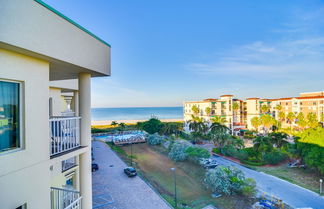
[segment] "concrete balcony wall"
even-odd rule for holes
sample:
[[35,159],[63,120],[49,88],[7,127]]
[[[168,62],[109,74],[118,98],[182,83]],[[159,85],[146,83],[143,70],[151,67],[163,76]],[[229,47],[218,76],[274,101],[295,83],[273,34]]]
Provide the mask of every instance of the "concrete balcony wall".
[[53,10],[44,3],[40,1],[30,0],[2,0],[0,7],[0,47],[15,51],[46,60],[50,63],[50,80],[72,79],[77,77],[78,73],[83,72],[89,73],[93,76],[97,76],[110,75],[110,46],[106,43],[69,19]]

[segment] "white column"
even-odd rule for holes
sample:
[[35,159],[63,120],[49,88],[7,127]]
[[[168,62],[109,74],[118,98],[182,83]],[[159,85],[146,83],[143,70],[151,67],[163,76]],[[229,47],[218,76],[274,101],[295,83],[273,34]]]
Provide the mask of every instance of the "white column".
[[73,93],[74,103],[74,108],[75,116],[79,116],[79,93],[78,91],[74,91]]
[[92,186],[91,163],[91,75],[87,73],[79,73],[79,112],[81,119],[80,130],[81,142],[81,146],[86,146],[89,148],[87,152],[80,155],[80,190],[82,197],[82,209],[88,209],[92,208]]

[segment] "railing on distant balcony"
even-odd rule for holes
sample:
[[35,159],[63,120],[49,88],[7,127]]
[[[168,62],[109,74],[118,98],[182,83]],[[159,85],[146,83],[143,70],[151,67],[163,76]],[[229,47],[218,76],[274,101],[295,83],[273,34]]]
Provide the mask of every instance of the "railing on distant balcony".
[[59,116],[55,117],[51,117],[49,120],[50,130],[50,155],[52,156],[60,153],[65,152],[78,147],[80,146],[80,117],[68,117]]
[[82,196],[80,196],[80,192],[68,189],[66,189],[51,187],[51,209],[81,209],[81,202]]
[[60,113],[62,114],[60,115],[64,116],[68,116],[72,117],[75,116],[75,112],[71,111],[72,110],[68,110]]

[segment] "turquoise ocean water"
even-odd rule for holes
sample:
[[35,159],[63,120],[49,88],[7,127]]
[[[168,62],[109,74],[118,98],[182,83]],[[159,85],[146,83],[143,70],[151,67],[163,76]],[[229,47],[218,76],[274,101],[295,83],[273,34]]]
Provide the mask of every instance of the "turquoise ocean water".
[[102,120],[145,120],[150,118],[154,115],[160,119],[182,119],[183,117],[183,107],[134,107],[130,108],[92,108],[92,119],[93,121]]

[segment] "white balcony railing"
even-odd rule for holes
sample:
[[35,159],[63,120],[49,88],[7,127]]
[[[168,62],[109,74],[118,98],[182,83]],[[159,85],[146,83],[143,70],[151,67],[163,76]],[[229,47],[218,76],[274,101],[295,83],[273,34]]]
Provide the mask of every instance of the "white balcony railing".
[[80,192],[72,190],[59,188],[51,187],[51,209],[81,209],[81,202],[82,196],[80,196]]
[[50,118],[49,122],[50,128],[50,141],[51,139],[50,148],[50,155],[52,156],[60,153],[65,152],[78,147],[80,146],[80,117],[66,117],[60,116],[62,117],[54,117]]

